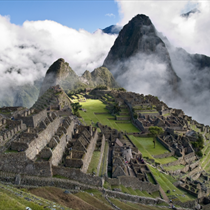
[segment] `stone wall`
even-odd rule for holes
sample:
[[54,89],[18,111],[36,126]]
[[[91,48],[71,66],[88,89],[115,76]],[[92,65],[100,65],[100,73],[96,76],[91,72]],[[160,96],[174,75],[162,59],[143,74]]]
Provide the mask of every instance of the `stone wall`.
[[43,110],[36,114],[29,116],[24,117],[20,116],[17,117],[22,120],[23,120],[23,124],[24,122],[27,126],[28,127],[36,127],[40,121],[44,120],[47,116],[47,112],[45,108],[44,110]]
[[201,172],[201,167],[199,166],[197,167],[188,173],[188,177],[189,177],[195,174],[196,173]]
[[178,188],[182,189],[182,190],[186,191],[190,194],[196,197],[197,197],[198,194],[194,192],[192,192],[192,191],[185,188],[179,185]]
[[150,205],[156,205],[161,203],[167,205],[169,205],[162,199],[157,199],[146,197],[131,195],[120,192],[113,191],[109,190],[105,190],[105,193],[107,196],[117,198],[121,200],[133,202],[138,203]]
[[105,181],[107,182],[112,186],[119,186],[120,184],[120,180],[117,178],[111,178],[105,177]]
[[189,168],[190,166],[190,170],[192,170],[198,166],[200,162],[200,160],[197,161],[191,164],[190,164]]
[[104,135],[102,136],[101,145],[100,152],[100,156],[97,168],[97,176],[99,176],[100,169],[102,160],[103,158],[105,147],[105,136]]
[[185,163],[183,159],[184,158],[181,158],[176,161],[170,162],[166,164],[164,164],[161,166],[166,167],[173,166],[183,164]]
[[192,152],[184,156],[185,161],[189,160],[195,156],[195,152]]
[[154,158],[159,159],[160,159],[173,156],[175,155],[175,153],[173,150],[172,152],[158,155],[153,155]]
[[156,138],[159,143],[160,143],[167,149],[171,152],[172,152],[171,148],[164,140],[159,137]]
[[148,182],[143,182],[136,178],[136,177],[121,176],[119,177],[118,177],[120,181],[120,184],[124,185],[126,187],[130,187],[134,189],[140,189],[142,191],[144,190],[151,193],[159,190],[159,185],[155,185]]
[[0,155],[0,171],[2,171],[20,174],[25,174],[39,176],[52,176],[51,166],[51,162],[47,161],[41,162],[34,162],[28,159],[25,153],[26,152],[21,152],[17,153],[13,153],[5,154]]
[[53,173],[53,175],[59,175],[67,178],[71,180],[75,180],[85,184],[91,185],[98,186],[102,187],[102,179],[100,177],[89,175],[84,173],[79,169],[70,168],[54,166],[52,167]]
[[119,176],[121,177],[113,178],[111,179],[106,177],[105,180],[107,182],[111,185],[113,186],[122,185],[126,187],[130,187],[134,189],[139,189],[141,191],[146,191],[150,193],[155,192],[159,190],[159,184],[155,185],[148,182],[143,182],[138,179],[139,178],[134,177],[124,176]]
[[67,136],[71,138],[72,136],[72,134],[74,126],[74,123],[73,120],[67,129],[67,131],[66,135],[62,135],[59,140],[60,140],[60,141],[57,146],[53,149],[52,154],[51,161],[52,159],[52,163],[55,167],[56,166],[61,162],[65,148],[67,144]]
[[[26,130],[26,125],[21,122],[23,121],[18,121],[20,122],[16,124],[15,127],[11,128],[13,129],[8,130],[2,134],[0,136],[0,146],[5,144],[6,140],[7,140],[11,139],[14,135],[21,131]],[[8,124],[11,122],[7,122]],[[8,121],[10,120],[5,120]]]
[[98,131],[96,130],[91,138],[90,142],[86,150],[87,150],[86,154],[84,156],[83,161],[83,165],[81,169],[82,172],[86,173],[88,168],[91,161],[92,156],[95,149],[96,144],[98,137]]
[[128,117],[116,116],[116,120],[120,120],[118,121],[122,120],[123,122],[123,120],[127,121],[131,120],[131,117],[129,115]]
[[56,132],[58,128],[60,123],[60,119],[57,117],[48,125],[46,129],[45,129],[40,133],[38,134],[38,138],[36,138],[28,145],[28,149],[26,150],[26,154],[29,159],[33,159],[50,141],[53,136]]

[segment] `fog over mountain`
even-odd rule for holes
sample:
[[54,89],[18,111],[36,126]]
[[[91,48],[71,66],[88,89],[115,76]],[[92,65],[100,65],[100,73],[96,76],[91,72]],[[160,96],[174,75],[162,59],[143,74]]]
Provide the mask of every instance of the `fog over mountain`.
[[[64,26],[56,22],[48,20],[42,21],[25,21],[22,26],[11,24],[9,18],[0,16],[0,27],[1,33],[0,46],[1,44],[0,53],[0,88],[1,92],[0,101],[0,106],[7,105],[20,105],[31,106],[38,96],[40,85],[34,88],[34,83],[38,84],[42,81],[47,70],[52,63],[59,58],[62,57],[68,62],[69,62],[72,68],[79,76],[86,70],[91,71],[100,66],[101,66],[111,46],[112,46],[117,35],[108,35],[99,30],[94,33],[90,33],[82,29],[78,31],[74,29]],[[33,93],[31,96],[28,90],[33,89]],[[29,96],[31,101],[27,101]],[[17,96],[17,88],[19,93]]]
[[[149,4],[145,2],[141,1],[131,4],[125,1],[115,0],[118,4],[122,19],[117,25],[121,28],[129,22],[132,18],[138,14],[144,14],[149,17],[155,28],[155,34],[160,46],[151,39],[147,39],[146,44],[151,45],[148,49],[155,47],[154,53],[146,53],[143,51],[135,53],[123,62],[128,69],[124,73],[119,75],[117,81],[126,88],[131,91],[147,94],[153,94],[159,97],[172,107],[181,108],[195,119],[206,124],[210,124],[210,113],[208,106],[210,101],[209,92],[209,62],[210,50],[209,46],[210,42],[209,2],[203,2],[195,1],[197,12],[188,13],[187,17],[182,15],[182,10],[186,6],[186,2],[166,2],[156,1]],[[90,33],[82,29],[78,31],[50,20],[40,21],[25,21],[22,26],[18,26],[11,23],[8,17],[4,17],[0,16],[0,28],[1,32],[0,49],[0,88],[1,92],[0,101],[0,106],[7,105],[20,105],[31,106],[37,98],[44,76],[49,66],[59,58],[64,58],[69,64],[76,74],[81,75],[87,70],[92,71],[102,65],[118,35],[107,34],[98,29],[95,33]],[[126,69],[121,69],[120,62],[116,66],[116,71]],[[161,53],[167,57],[167,62],[161,59]],[[116,28],[112,26],[109,30]],[[167,86],[168,83],[172,83],[172,85]]]
[[210,112],[208,106],[210,102],[210,95],[209,91],[210,87],[210,57],[199,54],[190,54],[183,49],[174,47],[161,33],[157,32],[149,17],[144,15],[137,15],[124,26],[106,58],[103,65],[110,69],[119,84],[120,84],[128,90],[142,93],[156,95],[170,106],[183,109],[186,113],[201,122],[209,124],[210,120],[207,116],[210,116]]

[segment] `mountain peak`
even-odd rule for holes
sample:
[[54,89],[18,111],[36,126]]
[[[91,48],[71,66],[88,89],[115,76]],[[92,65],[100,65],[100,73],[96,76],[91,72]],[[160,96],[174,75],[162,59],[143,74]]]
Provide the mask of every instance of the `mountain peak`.
[[77,76],[74,71],[73,71],[69,65],[63,58],[60,58],[54,62],[49,68],[46,73],[42,86],[40,92],[39,97],[48,89],[52,86],[54,86],[61,83],[62,80],[66,80],[65,79],[69,74],[73,76],[73,77],[77,77]]
[[[157,36],[156,30],[149,17],[143,14],[139,14],[132,18],[123,28],[120,32],[114,44],[108,54],[104,62],[103,66],[107,67],[113,74],[116,79],[126,72],[130,70],[130,62],[134,58],[138,56],[138,62],[144,60],[145,56],[147,57],[147,60],[151,59],[151,63],[155,62],[154,61],[154,57],[157,63],[163,63],[167,69],[167,73],[169,77],[168,81],[173,84],[180,80],[173,69],[170,58],[169,54],[165,46],[165,44],[159,36]],[[139,74],[141,74],[141,70],[139,68]]]

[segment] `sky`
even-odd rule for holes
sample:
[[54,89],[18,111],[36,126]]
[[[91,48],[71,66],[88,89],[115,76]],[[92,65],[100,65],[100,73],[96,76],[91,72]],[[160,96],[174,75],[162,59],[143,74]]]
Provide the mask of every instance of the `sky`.
[[86,0],[75,0],[77,1],[70,0],[62,1],[57,1],[53,0],[49,1],[41,0],[43,1],[27,0],[19,1],[15,0],[11,1],[10,0],[4,1],[0,0],[0,14],[3,16],[9,16],[11,23],[18,25],[22,25],[26,20],[30,21],[45,20],[52,20],[61,24],[77,30],[82,29],[87,30],[85,31],[93,32],[100,28],[102,29],[113,24],[116,24],[119,20],[118,6],[116,1],[110,0],[94,0],[90,1]]

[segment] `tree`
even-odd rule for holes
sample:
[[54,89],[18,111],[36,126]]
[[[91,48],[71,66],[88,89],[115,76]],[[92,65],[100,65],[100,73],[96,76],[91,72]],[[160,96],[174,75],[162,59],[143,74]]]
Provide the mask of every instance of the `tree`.
[[164,132],[162,128],[157,126],[152,126],[148,128],[150,129],[149,130],[152,135],[153,135],[153,139],[154,147],[155,148],[156,137],[162,133]]
[[80,102],[75,102],[77,103],[72,103],[71,106],[73,110],[74,115],[78,115],[77,116],[79,115],[78,110],[83,106],[78,103]]
[[113,107],[112,113],[115,114],[119,113],[121,110],[119,103],[116,103]]

